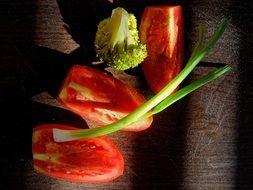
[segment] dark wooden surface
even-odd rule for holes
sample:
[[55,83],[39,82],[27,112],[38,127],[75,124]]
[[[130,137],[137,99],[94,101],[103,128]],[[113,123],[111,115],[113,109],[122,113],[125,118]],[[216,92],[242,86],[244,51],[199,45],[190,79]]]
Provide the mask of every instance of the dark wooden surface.
[[[55,180],[37,173],[33,169],[31,155],[31,132],[33,127],[41,123],[62,123],[82,127],[86,124],[81,118],[65,110],[45,104],[32,101],[32,97],[45,91],[54,97],[67,69],[74,63],[86,64],[93,59],[94,54],[92,47],[95,28],[98,21],[105,16],[110,14],[112,6],[105,1],[101,0],[84,1],[80,0],[33,0],[1,0],[0,5],[0,107],[1,111],[0,122],[1,127],[0,140],[0,190],[16,190],[23,189],[27,190],[108,189],[181,189],[189,190],[220,189],[253,189],[253,117],[252,52],[252,4],[249,0],[243,1],[236,0],[170,1],[137,1],[132,0],[116,1],[114,6],[122,6],[135,13],[139,19],[145,5],[154,4],[164,4],[181,3],[184,9],[186,32],[186,58],[189,54],[197,35],[196,26],[202,20],[206,23],[208,36],[212,33],[219,22],[224,17],[230,18],[231,23],[224,35],[205,61],[229,64],[233,68],[231,72],[202,88],[155,117],[152,128],[144,132],[136,134],[120,132],[109,136],[118,144],[124,156],[126,166],[124,175],[111,183],[99,184],[78,184]],[[188,79],[186,83],[196,79],[213,68],[198,67]],[[131,83],[145,92],[147,88],[140,76],[131,78]],[[51,99],[37,97],[36,101],[45,102]]]

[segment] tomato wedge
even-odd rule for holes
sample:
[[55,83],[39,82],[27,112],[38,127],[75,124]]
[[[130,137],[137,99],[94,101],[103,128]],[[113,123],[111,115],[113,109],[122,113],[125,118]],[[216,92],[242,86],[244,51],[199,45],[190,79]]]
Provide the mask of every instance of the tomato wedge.
[[123,174],[124,166],[124,161],[120,152],[116,146],[112,141],[105,137],[92,138],[88,139],[68,142],[58,143],[53,140],[52,128],[57,128],[70,130],[74,130],[78,128],[68,126],[55,124],[44,124],[38,126],[33,129],[32,146],[34,168],[39,172],[48,176],[64,180],[76,182],[108,182],[118,177]]
[[167,84],[181,71],[183,64],[184,45],[183,22],[183,13],[181,6],[151,6],[145,8],[141,21],[140,26],[140,41],[146,45],[148,53],[147,57],[142,64],[142,68],[146,79],[151,89],[154,93],[158,92]]
[[[81,116],[94,122],[98,125],[106,125],[114,122],[122,118],[134,110],[139,106],[145,102],[145,98],[133,88],[124,83],[117,79],[101,71],[87,67],[87,66],[74,65],[70,70],[63,84],[59,94],[58,99],[65,107]],[[153,118],[151,117],[138,121],[130,126],[125,127],[123,130],[132,131],[140,131],[146,129],[152,124]]]

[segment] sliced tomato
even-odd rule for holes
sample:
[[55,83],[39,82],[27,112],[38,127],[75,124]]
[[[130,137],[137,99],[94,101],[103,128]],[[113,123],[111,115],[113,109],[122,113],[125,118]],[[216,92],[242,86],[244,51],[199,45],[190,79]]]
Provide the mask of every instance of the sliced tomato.
[[[94,122],[98,125],[106,125],[114,122],[122,118],[134,110],[139,106],[145,102],[145,98],[133,88],[124,83],[117,79],[101,71],[90,68],[86,66],[74,65],[70,70],[63,84],[59,94],[58,99],[65,107],[81,116]],[[152,117],[138,121],[130,126],[125,127],[123,130],[132,131],[138,131],[143,130],[147,128],[151,125],[153,118]]]
[[140,41],[146,45],[148,53],[147,57],[142,64],[142,68],[146,79],[152,91],[156,93],[158,92],[176,76],[181,70],[183,66],[184,43],[183,24],[183,15],[181,6],[151,6],[145,8],[141,21],[140,28]]
[[34,168],[41,173],[56,178],[76,182],[108,182],[118,177],[123,174],[124,166],[124,161],[120,152],[114,143],[106,137],[100,137],[68,142],[57,143],[53,139],[52,129],[55,128],[71,130],[75,130],[76,128],[68,126],[55,124],[46,124],[33,128],[32,147]]

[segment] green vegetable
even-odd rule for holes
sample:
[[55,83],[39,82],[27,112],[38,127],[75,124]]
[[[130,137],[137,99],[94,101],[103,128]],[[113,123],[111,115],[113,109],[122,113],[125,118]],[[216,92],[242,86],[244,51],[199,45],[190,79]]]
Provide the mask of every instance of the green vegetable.
[[228,20],[224,19],[221,23],[218,28],[214,34],[205,46],[203,43],[204,29],[201,25],[200,30],[199,41],[194,49],[193,54],[190,58],[184,69],[168,84],[158,93],[142,105],[125,117],[120,120],[116,122],[103,127],[101,127],[90,129],[83,129],[72,131],[53,129],[54,141],[61,142],[75,140],[77,139],[93,137],[105,135],[119,130],[126,126],[130,125],[139,119],[158,113],[170,105],[199,87],[223,74],[231,68],[228,66],[223,67],[212,72],[208,75],[189,85],[180,90],[174,94],[170,95],[177,87],[191,72],[201,60],[205,57],[221,36],[228,25]]
[[[207,75],[196,81],[181,89],[175,93],[171,95],[164,100],[152,109],[152,111],[147,113],[152,115],[156,114],[162,111],[174,103],[187,95],[193,91],[199,88],[212,80],[213,80],[222,75],[231,69],[232,68],[227,65],[226,65],[211,72]],[[148,115],[145,116],[148,117]]]
[[118,70],[124,70],[135,67],[143,61],[147,56],[146,46],[140,43],[138,35],[137,25],[137,21],[134,15],[128,13],[125,9],[121,8],[117,8],[112,11],[111,18],[107,18],[103,20],[99,23],[98,28],[95,39],[95,48],[97,55],[100,59],[100,60],[106,62],[110,66]]

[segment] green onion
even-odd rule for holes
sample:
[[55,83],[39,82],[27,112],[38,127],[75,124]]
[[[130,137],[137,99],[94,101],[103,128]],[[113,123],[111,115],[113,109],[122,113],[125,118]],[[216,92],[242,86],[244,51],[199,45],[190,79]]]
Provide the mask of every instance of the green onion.
[[193,50],[192,54],[189,60],[191,60],[201,48],[203,44],[204,36],[204,28],[205,30],[204,25],[203,23],[200,23],[199,28],[199,37],[194,49]]
[[201,79],[180,90],[176,93],[169,96],[178,86],[192,71],[201,60],[208,54],[210,50],[215,44],[221,36],[228,25],[228,20],[223,19],[221,23],[218,28],[210,39],[206,46],[203,46],[204,30],[203,24],[199,29],[199,39],[197,44],[194,49],[193,53],[188,62],[182,71],[169,83],[158,93],[135,110],[123,118],[114,123],[101,127],[89,129],[72,130],[72,131],[69,130],[53,129],[53,134],[55,142],[61,142],[93,137],[106,135],[117,131],[125,127],[130,125],[136,121],[148,115],[157,113],[161,111],[176,101],[203,85],[207,82],[216,78],[224,73],[229,70],[228,66],[221,68]]
[[217,78],[225,73],[231,69],[231,67],[227,65],[213,71],[207,75],[196,81],[181,89],[175,93],[171,95],[164,100],[155,107],[152,109],[151,114],[153,115],[158,113],[162,111],[174,103],[187,95],[193,91],[199,88],[209,82]]

